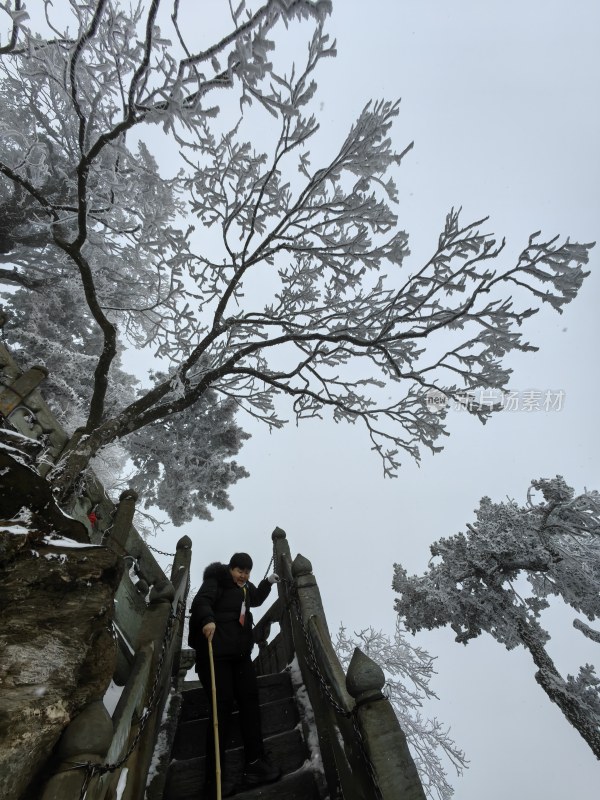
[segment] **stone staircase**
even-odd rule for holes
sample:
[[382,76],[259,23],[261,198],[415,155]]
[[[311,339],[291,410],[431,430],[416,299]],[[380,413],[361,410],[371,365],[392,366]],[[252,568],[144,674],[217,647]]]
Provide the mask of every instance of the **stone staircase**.
[[[150,549],[132,524],[136,495],[126,490],[115,506],[91,472],[86,478],[84,494],[68,509],[70,520],[56,508],[56,521],[51,515],[51,495],[41,481],[70,440],[46,405],[38,387],[45,373],[35,367],[24,374],[0,341],[0,433],[4,439],[4,476],[0,491],[9,522],[22,506],[36,510],[69,540],[98,548],[97,556],[124,562],[117,588],[97,566],[83,579],[72,567],[91,560],[69,541],[40,541],[32,551],[32,530],[5,532],[12,544],[3,554],[13,561],[31,559],[42,561],[53,576],[51,584],[42,584],[44,612],[64,607],[64,591],[73,596],[79,580],[88,595],[97,584],[105,611],[114,605],[117,662],[103,652],[116,646],[104,623],[101,629],[111,642],[79,629],[68,657],[76,678],[59,671],[60,693],[31,694],[31,719],[40,719],[25,737],[15,737],[12,725],[4,752],[0,745],[0,799],[63,800],[201,800],[205,774],[204,753],[208,721],[208,700],[199,683],[184,680],[194,661],[193,651],[182,649],[191,557],[191,540],[184,536],[178,543],[169,577],[164,573]],[[274,570],[280,577],[276,599],[257,622],[253,634],[259,651],[254,663],[258,675],[265,745],[274,763],[282,770],[282,778],[273,785],[244,790],[241,782],[243,759],[239,725],[235,723],[226,767],[240,786],[236,800],[319,800],[327,797],[348,800],[425,800],[424,790],[395,712],[382,691],[386,680],[382,669],[357,648],[346,672],[341,666],[333,646],[317,582],[310,561],[298,553],[293,560],[284,530],[277,528],[272,533]],[[38,648],[37,658],[26,652],[28,675],[47,670],[47,648]],[[66,630],[64,619],[58,628],[44,628],[53,643]],[[22,488],[12,477],[27,473]],[[22,686],[18,685],[18,707],[23,710]],[[103,700],[97,699],[108,686],[112,672],[113,681]],[[32,595],[25,593],[23,601],[29,609]],[[21,608],[10,605],[16,621]],[[56,714],[56,708],[69,708],[69,714]],[[49,601],[49,586],[59,599]],[[294,669],[295,699],[289,669]],[[311,737],[310,755],[303,734]]]
[[[318,800],[319,795],[313,772],[304,764],[310,756],[303,737],[289,672],[284,671],[279,673],[259,676],[258,680],[264,741],[266,749],[272,761],[283,773],[281,779],[274,784],[244,790],[242,774],[244,760],[238,714],[234,712],[231,730],[230,745],[226,753],[227,770],[239,789],[234,796],[239,800],[282,800]],[[184,683],[182,705],[165,784],[164,800],[205,800],[202,795],[205,771],[205,745],[209,722],[209,697],[198,681]]]

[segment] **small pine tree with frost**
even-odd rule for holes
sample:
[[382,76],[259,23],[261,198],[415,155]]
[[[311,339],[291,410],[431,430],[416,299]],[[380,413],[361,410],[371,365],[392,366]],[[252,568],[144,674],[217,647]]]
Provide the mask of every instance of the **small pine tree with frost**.
[[[543,625],[543,612],[549,605],[549,597],[560,598],[575,611],[591,621],[600,618],[600,493],[587,490],[577,496],[560,475],[553,479],[534,480],[525,507],[512,501],[495,503],[485,496],[481,501],[474,523],[467,525],[467,531],[435,542],[431,547],[432,557],[428,572],[421,576],[409,576],[401,564],[396,564],[393,585],[400,596],[395,603],[398,614],[411,632],[449,625],[456,634],[456,641],[465,644],[486,631],[509,650],[521,645],[528,650],[537,668],[536,681],[587,743],[596,756],[600,759],[600,683],[593,666],[588,664],[581,667],[577,676],[562,677],[546,648],[550,635]],[[577,617],[572,624],[591,640],[600,642],[600,633]],[[538,502],[534,502],[536,491],[542,494]]]

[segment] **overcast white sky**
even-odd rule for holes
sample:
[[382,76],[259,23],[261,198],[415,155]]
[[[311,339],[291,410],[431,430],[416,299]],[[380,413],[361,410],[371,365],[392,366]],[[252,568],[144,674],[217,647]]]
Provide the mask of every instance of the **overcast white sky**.
[[[533,230],[589,242],[600,238],[600,181],[598,91],[600,83],[600,6],[588,0],[486,0],[373,0],[369,3],[337,0],[328,28],[338,43],[338,58],[324,63],[319,73],[322,135],[338,143],[369,98],[403,98],[395,135],[399,150],[414,138],[415,147],[400,171],[400,224],[410,233],[410,270],[432,253],[445,215],[452,205],[463,205],[465,220],[490,214],[490,229],[508,238],[507,258],[522,248]],[[155,543],[166,550],[185,532],[194,538],[192,586],[199,586],[204,565],[213,560],[227,560],[234,550],[249,550],[255,558],[255,578],[261,578],[270,559],[270,533],[276,525],[286,529],[293,554],[300,552],[312,561],[333,631],[341,621],[352,630],[371,625],[393,632],[392,564],[398,560],[415,573],[426,570],[430,541],[465,529],[482,495],[524,501],[531,479],[561,474],[578,489],[600,487],[597,411],[599,392],[597,361],[600,250],[595,250],[584,291],[561,317],[547,308],[527,324],[528,335],[541,351],[513,358],[513,390],[564,391],[564,408],[559,411],[504,411],[485,427],[457,411],[452,414],[452,434],[442,454],[424,457],[420,468],[407,460],[397,481],[385,480],[365,434],[359,428],[314,421],[270,435],[247,420],[239,420],[254,435],[238,457],[252,475],[231,491],[234,512],[217,512],[213,523],[198,522],[170,532]],[[458,743],[466,750],[472,765],[463,778],[454,782],[458,800],[566,800],[597,800],[600,772],[596,759],[534,681],[534,665],[524,651],[507,652],[488,637],[459,647],[447,630],[418,636],[416,641],[438,656],[437,690],[442,700],[426,710],[449,724]],[[573,615],[557,610],[551,651],[561,669],[575,674],[585,660],[598,663],[597,648],[569,629]]]

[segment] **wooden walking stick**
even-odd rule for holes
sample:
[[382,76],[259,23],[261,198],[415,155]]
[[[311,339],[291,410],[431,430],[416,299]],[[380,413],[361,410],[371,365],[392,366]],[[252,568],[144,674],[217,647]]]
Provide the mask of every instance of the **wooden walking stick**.
[[212,642],[209,638],[208,642],[211,682],[212,702],[213,722],[215,761],[217,800],[221,800],[221,777],[220,754],[220,749],[218,731],[217,701],[216,692],[216,686]]

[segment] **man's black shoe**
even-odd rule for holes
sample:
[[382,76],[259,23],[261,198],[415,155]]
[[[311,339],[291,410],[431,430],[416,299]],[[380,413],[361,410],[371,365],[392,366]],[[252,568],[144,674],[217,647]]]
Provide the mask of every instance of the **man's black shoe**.
[[271,764],[267,758],[263,757],[253,762],[246,764],[244,771],[244,780],[247,785],[254,786],[261,784],[273,783],[278,780],[281,775],[281,770]]

